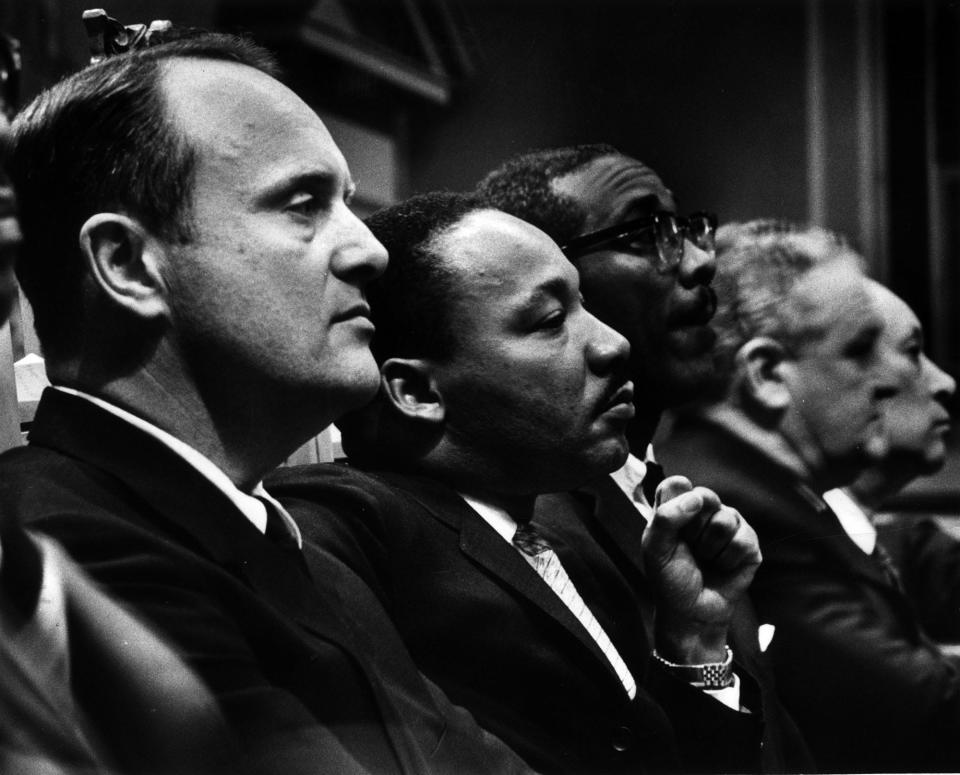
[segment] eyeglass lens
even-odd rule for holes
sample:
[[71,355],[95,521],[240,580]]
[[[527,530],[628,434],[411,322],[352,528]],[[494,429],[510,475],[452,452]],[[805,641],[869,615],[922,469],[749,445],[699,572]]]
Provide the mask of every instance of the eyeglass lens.
[[657,250],[662,267],[669,269],[679,264],[683,257],[685,240],[690,240],[696,247],[711,254],[715,248],[713,223],[709,216],[701,214],[692,215],[688,218],[679,218],[671,214],[661,214],[656,218]]

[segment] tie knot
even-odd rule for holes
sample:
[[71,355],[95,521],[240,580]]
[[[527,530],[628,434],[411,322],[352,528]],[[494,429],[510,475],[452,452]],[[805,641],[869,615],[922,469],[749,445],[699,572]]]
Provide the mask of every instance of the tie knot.
[[550,545],[543,536],[539,533],[529,520],[528,522],[518,523],[517,529],[512,540],[513,544],[521,551],[525,554],[532,557],[550,550]]

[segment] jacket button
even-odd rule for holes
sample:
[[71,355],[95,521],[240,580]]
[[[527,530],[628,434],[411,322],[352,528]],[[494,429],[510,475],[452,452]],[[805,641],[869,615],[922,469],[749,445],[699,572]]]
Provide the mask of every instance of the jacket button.
[[611,741],[613,749],[618,752],[624,752],[628,750],[632,747],[634,740],[634,736],[631,729],[625,726],[619,726],[614,729]]

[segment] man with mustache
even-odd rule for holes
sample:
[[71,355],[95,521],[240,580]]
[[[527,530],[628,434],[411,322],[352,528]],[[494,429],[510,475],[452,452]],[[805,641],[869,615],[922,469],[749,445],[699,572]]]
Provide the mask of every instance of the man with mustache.
[[[833,233],[779,222],[761,221],[724,227],[718,237],[718,398],[679,417],[669,442],[659,448],[664,458],[715,487],[757,527],[765,560],[749,592],[761,619],[777,627],[769,651],[781,696],[804,732],[820,768],[829,771],[955,771],[960,761],[960,747],[953,732],[960,720],[960,677],[955,666],[927,637],[881,550],[868,556],[847,531],[848,516],[837,513],[822,493],[853,481],[861,471],[893,454],[893,436],[886,428],[886,402],[900,401],[904,389],[918,390],[922,363],[916,345],[909,356],[911,335],[893,347],[885,331],[891,302],[887,292],[861,274],[861,258]],[[932,369],[925,370],[932,379],[923,398],[926,413],[934,408],[932,394],[947,388]]]
[[[660,615],[654,641],[629,586],[602,557],[600,547],[566,542],[560,534],[530,525],[537,495],[577,485],[622,465],[627,452],[625,432],[634,412],[626,340],[590,314],[581,303],[577,273],[551,240],[538,229],[466,195],[434,194],[414,198],[372,216],[367,223],[391,253],[390,267],[368,292],[377,329],[372,348],[381,370],[381,390],[372,405],[339,421],[352,468],[318,467],[280,471],[270,482],[309,538],[363,572],[384,602],[424,673],[539,770],[548,772],[752,771],[758,768],[761,718],[741,711],[726,638],[725,609],[742,595],[759,560],[750,527],[711,493],[678,477],[663,484],[645,543],[649,572]],[[734,694],[731,708],[706,692]]]
[[[60,542],[97,582],[163,637],[211,690],[250,768],[257,772],[421,773],[528,771],[522,761],[446,700],[417,670],[380,604],[351,569],[304,543],[293,520],[259,483],[266,474],[341,413],[368,400],[378,387],[378,372],[368,347],[373,332],[363,289],[386,266],[386,251],[348,207],[354,186],[346,160],[315,112],[276,78],[271,56],[247,41],[227,35],[178,34],[168,41],[105,59],[70,76],[36,98],[16,119],[10,169],[19,197],[23,242],[17,273],[32,306],[51,384],[41,399],[27,444],[0,456],[0,513]],[[105,686],[95,699],[123,728],[126,704]],[[84,673],[79,659],[76,672],[97,687],[97,672]],[[350,593],[354,608],[344,608],[341,596]],[[161,669],[147,660],[141,670]]]
[[[711,283],[715,273],[714,244],[715,216],[699,213],[685,219],[677,216],[674,195],[651,168],[608,145],[596,144],[535,151],[515,157],[487,175],[477,190],[493,204],[543,229],[557,242],[579,273],[586,308],[627,338],[631,345],[630,374],[634,384],[635,415],[627,430],[631,453],[620,469],[573,491],[549,495],[538,500],[535,521],[563,534],[570,543],[602,547],[596,562],[612,566],[632,588],[631,607],[641,606],[650,627],[654,627],[654,605],[641,552],[662,472],[650,444],[664,411],[700,397],[713,372],[714,333],[709,325],[717,302]],[[778,702],[773,678],[759,650],[756,619],[749,604],[727,601],[716,609],[714,624],[729,632],[739,671],[756,679],[762,695],[746,698],[753,712],[764,716],[763,770],[768,771],[809,771],[813,765],[800,733]],[[684,467],[675,467],[671,473],[688,474]]]

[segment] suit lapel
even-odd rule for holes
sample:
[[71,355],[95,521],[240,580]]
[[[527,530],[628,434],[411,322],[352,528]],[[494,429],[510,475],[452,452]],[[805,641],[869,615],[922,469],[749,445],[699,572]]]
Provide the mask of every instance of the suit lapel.
[[611,545],[622,554],[624,559],[640,573],[644,573],[642,538],[647,523],[636,507],[617,485],[610,476],[603,476],[580,489],[592,498],[593,518],[600,529],[609,537]]
[[387,476],[383,478],[411,492],[430,516],[458,531],[460,538],[460,549],[462,553],[491,576],[512,589],[529,604],[534,606],[559,624],[597,659],[603,664],[609,674],[619,685],[620,681],[606,657],[576,617],[513,546],[507,542],[455,492],[437,483],[420,478]]
[[370,676],[365,659],[357,660],[353,628],[339,614],[343,602],[331,603],[336,591],[315,585],[302,556],[269,541],[236,507],[228,498],[193,467],[154,438],[82,398],[47,389],[38,408],[29,443],[50,447],[88,462],[124,484],[129,498],[138,500],[136,512],[152,516],[163,532],[174,532],[182,543],[209,557],[216,564],[245,581],[263,601],[310,632],[339,646],[364,672],[386,718],[386,726],[405,771],[414,772],[421,768],[413,764],[400,719],[376,678]]

